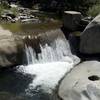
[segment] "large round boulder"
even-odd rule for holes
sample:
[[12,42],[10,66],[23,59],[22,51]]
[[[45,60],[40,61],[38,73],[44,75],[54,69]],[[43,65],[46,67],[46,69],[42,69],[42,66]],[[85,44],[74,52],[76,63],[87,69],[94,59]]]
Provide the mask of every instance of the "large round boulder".
[[22,47],[23,49],[23,44],[22,46],[23,42],[20,40],[18,39],[20,38],[15,38],[17,37],[13,35],[12,32],[11,32],[8,30],[6,30],[1,27],[0,28],[0,67],[9,67],[7,66],[11,67],[17,65],[22,64],[23,51]]
[[81,53],[92,54],[100,53],[100,15],[99,15],[91,21],[87,26],[83,32],[80,37],[80,51]]
[[58,92],[61,99],[62,97],[62,100],[100,100],[100,62],[96,61],[86,61],[88,62],[84,62],[76,66],[70,73],[65,76],[65,77],[62,81],[59,87],[59,91]]

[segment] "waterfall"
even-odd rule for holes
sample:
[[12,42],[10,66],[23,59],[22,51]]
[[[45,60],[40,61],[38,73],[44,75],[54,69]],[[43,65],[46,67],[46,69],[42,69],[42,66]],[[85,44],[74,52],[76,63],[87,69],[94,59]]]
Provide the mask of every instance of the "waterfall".
[[33,76],[35,75],[36,76],[34,80],[33,78],[32,84],[31,82],[29,86],[27,90],[26,88],[26,91],[38,88],[43,90],[48,93],[53,93],[51,92],[55,89],[59,82],[67,72],[69,72],[74,66],[76,64],[80,62],[80,59],[71,53],[70,48],[68,41],[64,38],[60,37],[57,37],[54,41],[48,44],[48,43],[43,44],[39,44],[40,50],[42,52],[36,53],[36,52],[34,48],[30,46],[29,47],[26,43],[25,47],[27,64],[29,65],[25,66],[20,66],[18,70],[18,71],[23,72],[25,74],[29,74]]
[[[68,41],[63,40],[58,38],[59,39],[57,39],[50,45],[46,44],[43,46],[40,44],[41,53],[37,54],[36,55],[35,49],[30,46],[26,46],[25,44],[25,49],[26,53],[27,63],[28,65],[31,64],[43,63],[50,62],[54,62],[62,60],[63,58],[67,56],[71,57],[72,55],[70,49],[70,45],[69,47]],[[36,56],[37,55],[37,58]]]

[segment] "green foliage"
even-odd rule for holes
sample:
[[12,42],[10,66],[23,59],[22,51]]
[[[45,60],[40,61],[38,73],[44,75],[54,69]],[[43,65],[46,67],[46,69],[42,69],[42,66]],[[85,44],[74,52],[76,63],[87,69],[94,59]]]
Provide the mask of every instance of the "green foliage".
[[0,6],[0,15],[4,9]]
[[18,9],[13,7],[14,8],[9,9],[11,10],[11,13],[12,11],[14,15],[17,15],[18,13]]
[[[83,15],[87,15],[88,8],[89,10],[88,14],[89,13],[94,13],[98,12],[99,5],[98,7],[97,3],[100,2],[100,0],[16,0],[16,3],[18,3],[23,6],[25,7],[34,8],[32,9],[38,8],[36,5],[39,5],[39,7],[41,10],[49,12],[54,12],[59,15],[62,15],[63,11],[66,10],[72,10],[81,12]],[[0,11],[3,11],[1,10],[8,7],[6,1],[4,4],[3,2],[0,6]],[[16,11],[14,8],[14,13],[16,13]],[[4,0],[7,1],[11,1],[9,0]],[[95,16],[95,14],[92,15]],[[93,10],[96,9],[98,10]]]
[[4,9],[8,9],[9,7],[8,3],[6,2],[2,2],[0,5],[0,7]]
[[2,2],[0,5],[0,15],[4,9],[9,9],[9,6],[7,2]]
[[96,16],[100,13],[100,4],[95,4],[97,5],[92,5],[94,6],[90,7],[87,13],[87,15],[95,17]]
[[[84,15],[86,15],[87,10],[94,5],[98,3],[97,2],[100,0],[40,0],[40,5],[41,3],[40,7],[41,6],[40,8],[43,8],[41,9],[47,11],[45,10],[49,11],[47,10],[51,11],[49,10],[54,11],[55,11],[61,14],[64,10],[69,10],[78,11],[82,13]],[[55,6],[53,6],[54,4],[55,3]],[[54,1],[55,1],[57,2],[53,2]]]

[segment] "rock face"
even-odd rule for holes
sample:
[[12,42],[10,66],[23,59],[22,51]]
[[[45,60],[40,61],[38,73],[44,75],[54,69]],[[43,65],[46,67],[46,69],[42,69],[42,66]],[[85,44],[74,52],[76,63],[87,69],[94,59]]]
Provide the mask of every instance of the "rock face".
[[100,15],[99,15],[91,21],[88,25],[83,32],[80,37],[80,52],[82,53],[93,54],[100,53]]
[[23,56],[21,55],[23,55],[22,52],[23,52],[22,49],[23,51],[22,46],[23,46],[21,41],[18,40],[20,39],[16,39],[10,31],[6,30],[1,27],[0,28],[0,67],[5,67],[12,66],[20,64],[22,64],[22,60],[21,60]]
[[59,96],[64,100],[99,100],[100,98],[100,83],[99,85],[100,81],[100,62],[96,61],[86,61],[88,62],[84,62],[78,65],[63,79],[59,88]]
[[73,31],[77,30],[78,27],[81,20],[81,13],[80,12],[72,11],[65,11],[64,14],[63,20],[64,28],[65,28],[70,31]]

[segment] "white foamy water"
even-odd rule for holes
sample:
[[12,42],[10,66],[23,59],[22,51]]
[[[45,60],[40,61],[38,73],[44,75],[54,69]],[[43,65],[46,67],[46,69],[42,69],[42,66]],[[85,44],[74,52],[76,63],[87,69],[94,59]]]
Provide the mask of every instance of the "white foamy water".
[[72,63],[64,62],[53,62],[51,63],[39,64],[29,65],[25,67],[23,66],[20,67],[20,70],[27,74],[36,75],[36,76],[35,78],[29,86],[29,89],[34,89],[38,86],[40,86],[39,88],[43,90],[48,93],[52,93],[52,90],[56,88],[55,87],[59,84],[58,83],[62,77],[67,73],[65,72],[69,72],[73,67],[73,64]]
[[50,46],[47,43],[45,46],[41,46],[40,44],[41,49],[41,53],[39,54],[38,55],[38,59],[36,58],[36,54],[33,48],[31,47],[27,47],[26,45],[26,49],[27,63],[30,65],[24,66],[19,66],[21,67],[17,70],[24,73],[25,74],[35,75],[36,76],[35,78],[29,86],[29,89],[34,89],[39,86],[39,88],[43,90],[48,93],[52,93],[52,90],[54,90],[58,84],[60,80],[64,77],[65,74],[71,70],[74,66],[76,64],[80,62],[80,59],[75,56],[71,54],[70,48],[68,43],[69,42],[61,39],[58,39],[54,41]]
[[71,53],[69,45],[67,41],[60,39],[58,39],[54,41],[51,45],[50,47],[48,44],[46,44],[43,46],[42,47],[40,43],[41,53],[38,54],[38,59],[36,59],[36,54],[33,48],[29,46],[28,48],[26,45],[25,49],[26,49],[27,63],[30,64],[43,63],[50,62],[59,61],[65,57],[67,56],[72,57],[73,55]]

